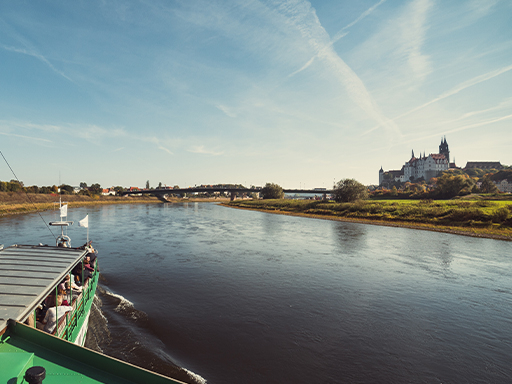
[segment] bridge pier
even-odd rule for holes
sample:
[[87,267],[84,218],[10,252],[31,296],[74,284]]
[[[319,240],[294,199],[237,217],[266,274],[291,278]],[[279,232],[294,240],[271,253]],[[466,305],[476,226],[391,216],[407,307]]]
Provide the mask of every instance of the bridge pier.
[[236,200],[236,192],[232,191],[231,194],[230,200],[232,201]]
[[165,194],[155,194],[156,197],[161,201],[165,203],[166,202],[168,202],[167,197],[169,195]]
[[327,193],[324,193],[323,195],[323,199],[324,201],[327,200]]

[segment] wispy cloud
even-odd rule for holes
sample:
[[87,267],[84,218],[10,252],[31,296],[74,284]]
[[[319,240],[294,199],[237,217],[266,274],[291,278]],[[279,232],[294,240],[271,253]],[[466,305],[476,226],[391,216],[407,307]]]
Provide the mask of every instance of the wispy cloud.
[[402,145],[414,142],[424,142],[429,139],[438,137],[475,128],[492,125],[493,124],[512,119],[512,114],[508,114],[502,116],[494,117],[479,121],[474,123],[456,126],[449,129],[443,128],[442,132],[430,130],[431,131],[423,130],[418,131],[421,132],[429,132],[424,135],[419,134],[419,135],[415,132],[414,136],[407,140],[401,142]]
[[443,93],[437,97],[427,102],[404,113],[392,119],[397,120],[401,118],[411,114],[428,106],[451,96],[455,95],[464,90],[473,86],[491,79],[509,71],[512,70],[512,64],[481,75],[477,76],[462,83]]
[[0,132],[0,135],[15,137],[31,140],[44,142],[47,143],[53,143],[53,141],[51,140],[46,139],[37,137],[33,137],[29,136],[16,134],[12,133],[4,132]]
[[229,117],[233,118],[237,117],[236,113],[233,112],[232,109],[224,105],[216,105],[216,107]]
[[400,134],[398,126],[381,112],[379,107],[373,99],[363,82],[351,68],[338,55],[334,50],[329,36],[321,24],[315,12],[307,2],[300,0],[289,0],[282,3],[277,8],[280,13],[286,16],[286,22],[290,28],[298,30],[306,44],[310,46],[316,54],[315,56],[328,65],[331,75],[338,79],[350,96],[353,101],[367,114],[388,130],[394,134]]
[[511,114],[503,116],[494,118],[479,122],[478,123],[470,124],[454,128],[446,132],[446,134],[463,131],[466,130],[473,128],[484,126],[507,120],[512,119],[512,114]]
[[334,43],[348,34],[349,33],[345,31],[350,28],[365,18],[369,15],[379,6],[387,0],[380,0],[380,1],[365,11],[356,19],[355,20],[344,27],[337,33],[336,33],[332,39],[332,43]]
[[31,56],[36,58],[45,64],[56,73],[68,80],[72,82],[74,81],[70,78],[64,73],[56,68],[47,58],[40,54],[32,50],[22,48],[18,48],[10,46],[1,45],[1,47],[5,50],[26,55]]
[[[353,26],[363,19],[369,15],[380,5],[387,0],[380,0],[379,2],[365,11],[355,20],[344,27],[332,37],[329,44],[331,46],[345,36],[349,33],[346,30]],[[292,77],[308,68],[314,61],[318,55],[315,55],[305,64],[299,69],[290,74],[288,77]]]
[[17,121],[0,120],[0,127],[11,129],[15,129],[19,130],[21,129],[34,130],[38,130],[50,133],[55,132],[62,132],[62,127],[57,125],[51,124],[37,124],[29,122]]
[[192,153],[203,154],[218,156],[223,154],[223,152],[213,151],[215,150],[206,149],[204,145],[201,145],[197,146],[192,146],[188,151]]
[[288,76],[288,77],[292,77],[308,68],[314,61],[317,56],[316,55],[312,57],[306,64],[296,71],[295,71],[289,75]]
[[407,57],[408,64],[417,80],[422,81],[432,70],[429,57],[422,53],[422,48],[425,38],[427,26],[427,15],[432,6],[431,0],[417,0],[411,4],[410,8],[400,20],[401,28],[401,36],[398,37],[402,40],[401,49],[401,53]]

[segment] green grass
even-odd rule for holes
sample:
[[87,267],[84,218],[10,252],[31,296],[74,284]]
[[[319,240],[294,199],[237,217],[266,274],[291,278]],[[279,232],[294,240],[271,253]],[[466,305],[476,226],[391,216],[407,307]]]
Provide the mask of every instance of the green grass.
[[512,237],[512,201],[466,200],[367,200],[350,203],[337,203],[332,201],[288,200],[246,200],[230,202],[226,205],[244,208],[326,217],[344,219],[351,219],[426,226],[430,228],[456,228],[474,232],[491,233]]

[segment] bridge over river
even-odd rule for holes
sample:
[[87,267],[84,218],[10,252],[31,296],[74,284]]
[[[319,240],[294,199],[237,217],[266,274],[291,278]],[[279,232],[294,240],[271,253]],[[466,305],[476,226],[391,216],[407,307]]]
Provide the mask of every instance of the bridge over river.
[[[213,193],[215,192],[222,193],[226,192],[230,194],[231,200],[235,200],[238,193],[260,193],[262,189],[261,187],[253,188],[237,188],[215,187],[188,187],[190,188],[170,189],[169,188],[153,189],[149,190],[147,189],[131,191],[125,191],[120,194],[123,195],[151,194],[154,195],[164,202],[167,201],[167,196],[172,195],[180,195],[196,193]],[[283,189],[284,194],[311,194],[322,195],[325,200],[327,195],[332,193],[332,190],[327,190],[323,188],[318,188],[314,189]]]

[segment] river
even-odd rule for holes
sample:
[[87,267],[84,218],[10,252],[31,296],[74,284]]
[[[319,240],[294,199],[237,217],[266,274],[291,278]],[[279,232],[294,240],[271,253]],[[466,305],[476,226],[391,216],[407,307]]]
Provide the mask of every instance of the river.
[[[89,214],[90,236],[99,251],[101,279],[88,339],[90,347],[191,383],[477,383],[512,383],[512,259],[510,242],[409,229],[339,222],[232,209],[209,203],[180,204],[116,205],[70,209],[68,219],[77,221]],[[1,244],[55,243],[38,213],[0,218]],[[68,231],[76,247],[86,242],[86,230],[74,224]],[[54,220],[55,212],[43,212],[45,220]]]

